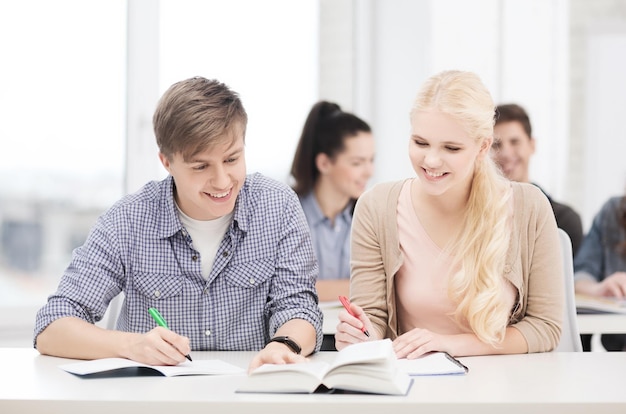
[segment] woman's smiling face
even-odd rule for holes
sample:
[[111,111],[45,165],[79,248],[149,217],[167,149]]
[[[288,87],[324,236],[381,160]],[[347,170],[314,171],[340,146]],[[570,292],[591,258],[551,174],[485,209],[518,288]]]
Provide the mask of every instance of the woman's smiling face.
[[461,191],[468,190],[473,176],[476,160],[487,152],[489,147],[484,144],[471,138],[460,123],[450,115],[437,110],[423,110],[414,113],[411,120],[412,131],[409,148],[409,155],[413,167],[426,193],[433,195],[441,195],[453,188]]

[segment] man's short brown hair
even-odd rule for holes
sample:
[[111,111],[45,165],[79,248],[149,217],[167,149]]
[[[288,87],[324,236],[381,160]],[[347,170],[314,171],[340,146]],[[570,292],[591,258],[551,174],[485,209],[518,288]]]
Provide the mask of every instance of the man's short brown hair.
[[194,77],[173,84],[163,95],[160,99],[153,117],[153,126],[157,144],[161,153],[170,159],[175,154],[180,153],[185,161],[189,161],[194,155],[205,150],[215,144],[234,138],[239,133],[245,134],[247,122],[247,115],[238,94],[221,82],[200,77]]
[[506,122],[510,122],[515,121],[520,123],[525,131],[529,138],[532,138],[532,129],[529,117],[527,113],[524,108],[517,104],[509,103],[511,104],[501,104],[496,107],[496,114],[495,125]]

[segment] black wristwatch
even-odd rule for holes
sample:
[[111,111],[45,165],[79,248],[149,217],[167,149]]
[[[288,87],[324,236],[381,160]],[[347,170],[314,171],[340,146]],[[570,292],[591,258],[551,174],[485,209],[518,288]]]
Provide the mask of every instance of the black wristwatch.
[[294,353],[299,354],[301,353],[301,348],[294,340],[287,336],[276,336],[272,338],[269,342],[279,342],[284,344],[288,346]]

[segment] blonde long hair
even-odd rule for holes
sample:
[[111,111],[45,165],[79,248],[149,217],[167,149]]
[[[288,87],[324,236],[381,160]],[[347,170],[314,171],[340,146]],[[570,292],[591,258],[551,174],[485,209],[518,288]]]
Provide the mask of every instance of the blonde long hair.
[[[456,238],[448,247],[454,262],[452,269],[460,267],[462,271],[449,275],[448,295],[457,306],[455,316],[459,320],[466,320],[473,331],[483,342],[496,346],[503,341],[511,310],[506,306],[502,296],[504,287],[503,271],[510,238],[509,213],[510,183],[499,171],[488,153],[484,158],[477,158],[463,224]],[[436,109],[451,116],[459,122],[473,139],[479,144],[493,137],[495,106],[488,90],[475,73],[460,71],[444,71],[428,79],[418,94],[411,112],[411,118],[418,111]]]

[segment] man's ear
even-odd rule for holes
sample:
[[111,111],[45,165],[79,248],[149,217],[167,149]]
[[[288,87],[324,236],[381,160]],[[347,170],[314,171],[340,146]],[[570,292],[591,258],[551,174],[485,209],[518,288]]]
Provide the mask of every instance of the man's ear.
[[329,169],[331,165],[331,161],[327,154],[323,153],[319,153],[316,157],[315,159],[315,163],[317,168],[320,173],[321,174],[325,174]]
[[159,152],[159,159],[164,167],[168,172],[168,173],[172,172],[170,170],[170,161],[163,153]]
[[530,137],[530,141],[529,142],[531,150],[531,154],[534,154],[535,152],[536,144],[536,140],[532,137]]

